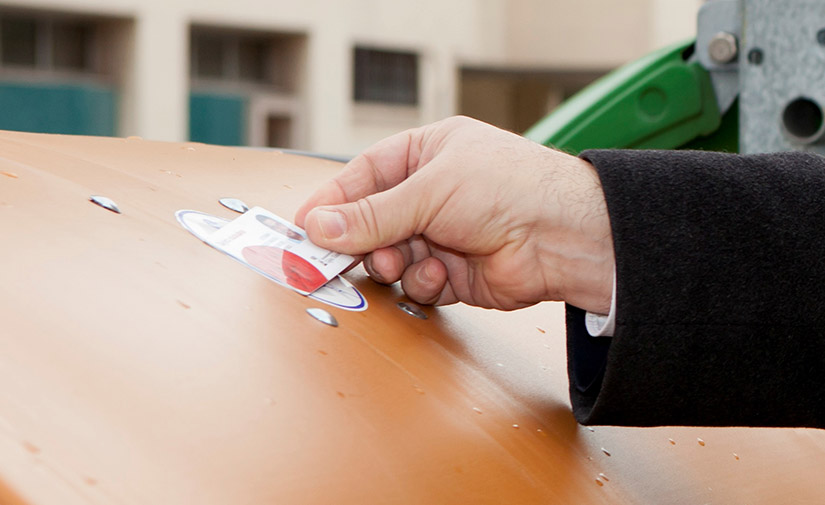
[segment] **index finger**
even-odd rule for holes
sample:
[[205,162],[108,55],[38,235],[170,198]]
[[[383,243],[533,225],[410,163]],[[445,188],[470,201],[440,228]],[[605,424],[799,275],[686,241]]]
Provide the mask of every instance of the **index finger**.
[[295,214],[295,223],[304,228],[305,217],[310,210],[320,205],[334,205],[353,202],[372,194],[382,192],[399,184],[418,168],[421,151],[421,139],[423,127],[405,131],[386,138],[370,147],[350,161],[337,176],[326,182],[311,195],[301,206]]

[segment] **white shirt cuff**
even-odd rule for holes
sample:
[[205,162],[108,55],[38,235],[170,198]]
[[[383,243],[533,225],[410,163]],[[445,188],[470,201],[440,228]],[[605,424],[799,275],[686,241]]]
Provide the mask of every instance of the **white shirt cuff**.
[[612,295],[609,314],[605,315],[586,312],[585,319],[586,328],[589,334],[594,337],[612,337],[615,331],[616,311],[616,274],[614,268]]

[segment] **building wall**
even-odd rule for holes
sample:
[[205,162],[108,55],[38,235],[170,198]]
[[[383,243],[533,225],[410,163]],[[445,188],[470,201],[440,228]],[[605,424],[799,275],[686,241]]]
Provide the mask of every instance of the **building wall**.
[[579,69],[610,68],[636,58],[653,49],[695,35],[696,13],[703,0],[579,0],[575,1],[519,0],[502,0],[507,6],[507,31],[505,64],[519,66],[551,66],[556,68]]
[[544,2],[540,0],[511,0],[508,21],[507,61],[515,65],[532,66],[550,63],[556,66],[572,68],[599,68],[610,67],[633,58],[649,49],[648,30],[638,28],[651,26],[652,13],[649,7],[649,0],[629,0],[615,1],[583,0],[567,2]]
[[702,0],[589,0],[567,1],[527,0],[501,0],[498,6],[499,20],[506,28],[501,44],[502,51],[495,55],[483,55],[481,60],[466,59],[461,69],[459,111],[517,132],[522,132],[556,107],[560,102],[605,73],[656,48],[691,37],[695,34],[696,15]]
[[[387,0],[306,0],[302,2],[271,0],[0,0],[0,7],[17,7],[47,12],[64,11],[116,19],[112,50],[118,53],[112,75],[119,93],[117,133],[155,139],[181,141],[189,138],[190,75],[189,40],[191,25],[306,35],[305,60],[300,69],[300,85],[294,98],[300,107],[299,133],[295,147],[331,153],[353,153],[389,133],[449,116],[459,110],[460,70],[464,65],[509,66],[580,69],[609,68],[643,54],[680,31],[679,36],[692,34],[697,0],[431,0],[398,3]],[[419,82],[420,100],[418,106],[354,104],[352,86],[353,46],[365,45],[420,54]],[[676,23],[669,12],[676,12],[681,19]]]
[[650,38],[650,44],[654,47],[660,47],[686,38],[695,36],[696,28],[696,19],[698,11],[705,0],[653,0],[651,5],[652,11],[652,28]]

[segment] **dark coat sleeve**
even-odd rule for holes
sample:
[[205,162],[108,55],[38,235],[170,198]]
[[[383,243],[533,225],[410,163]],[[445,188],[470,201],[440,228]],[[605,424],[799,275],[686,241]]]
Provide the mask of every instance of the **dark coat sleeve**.
[[751,155],[667,151],[586,151],[581,155],[596,167],[604,189],[613,234],[617,279],[617,323],[614,338],[591,338],[584,329],[583,310],[567,306],[568,358],[571,400],[576,418],[583,424],[825,427],[825,157],[803,153]]

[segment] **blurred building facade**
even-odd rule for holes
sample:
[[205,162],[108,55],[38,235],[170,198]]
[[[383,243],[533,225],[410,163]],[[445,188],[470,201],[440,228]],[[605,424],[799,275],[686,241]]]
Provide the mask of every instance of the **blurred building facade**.
[[387,134],[457,113],[472,115],[518,132],[524,129],[572,93],[603,73],[662,45],[694,35],[699,0],[426,0],[395,3],[389,0],[308,0],[301,2],[273,0],[0,0],[0,129],[120,136],[136,135],[155,140],[191,140],[223,144],[287,147],[333,153],[353,153]]

